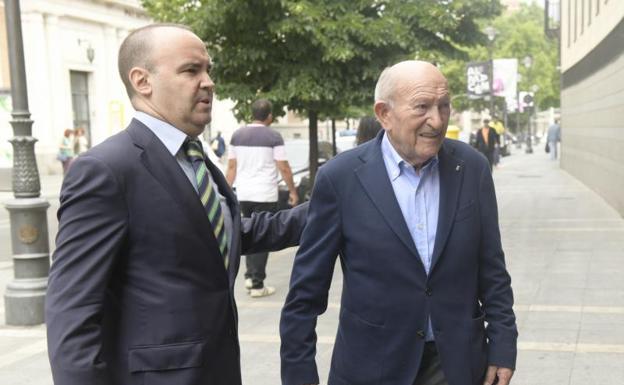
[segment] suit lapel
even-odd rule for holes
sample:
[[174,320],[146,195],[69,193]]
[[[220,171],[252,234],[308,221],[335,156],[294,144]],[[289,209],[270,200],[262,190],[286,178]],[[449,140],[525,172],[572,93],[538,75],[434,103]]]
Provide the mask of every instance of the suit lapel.
[[464,172],[464,162],[454,156],[454,149],[445,141],[439,153],[439,169],[440,191],[439,212],[435,243],[432,255],[432,260],[431,271],[432,271],[441,254],[451,229],[454,219],[460,193]]
[[208,245],[212,246],[216,245],[216,239],[209,237],[212,232],[210,222],[193,187],[175,159],[166,148],[150,130],[137,120],[133,120],[127,130],[138,147],[142,148],[141,161],[146,168],[169,194],[174,202],[179,206],[181,210],[191,221],[195,230]]
[[383,136],[383,130],[377,137],[377,139],[368,144],[368,150],[360,157],[364,164],[356,169],[355,172],[366,193],[384,218],[388,225],[404,244],[417,258],[420,263],[418,253],[398,203],[387,173],[381,149],[381,139]]

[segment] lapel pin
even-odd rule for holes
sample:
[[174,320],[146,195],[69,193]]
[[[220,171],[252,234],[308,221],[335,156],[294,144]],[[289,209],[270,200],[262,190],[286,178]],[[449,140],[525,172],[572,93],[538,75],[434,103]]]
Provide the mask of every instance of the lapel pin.
[[457,165],[455,170],[457,171],[457,172],[461,170],[461,165]]

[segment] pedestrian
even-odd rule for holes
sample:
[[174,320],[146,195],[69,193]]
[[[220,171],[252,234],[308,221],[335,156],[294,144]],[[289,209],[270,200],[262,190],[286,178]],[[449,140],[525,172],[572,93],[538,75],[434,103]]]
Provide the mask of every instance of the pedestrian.
[[217,156],[219,158],[220,158],[225,154],[226,148],[224,139],[223,139],[221,131],[218,131],[216,137],[212,139],[211,143],[211,147],[214,152]]
[[153,24],[135,30],[125,38],[118,55],[119,71],[136,113],[128,127],[77,158],[65,178],[60,197],[59,228],[46,297],[46,314],[48,349],[54,383],[63,385],[160,384],[191,385],[240,385],[241,380],[234,284],[241,252],[282,248],[297,244],[305,219],[305,206],[276,214],[263,213],[241,221],[239,204],[224,177],[205,156],[197,139],[211,119],[214,84],[209,75],[211,60],[201,39],[184,26],[171,24]]
[[[265,99],[258,99],[251,106],[253,122],[236,130],[232,136],[229,148],[226,178],[230,186],[236,186],[236,193],[241,205],[242,212],[244,217],[249,217],[254,213],[260,211],[276,211],[278,207],[278,170],[290,191],[288,203],[292,206],[296,206],[298,202],[298,196],[294,183],[291,169],[286,156],[283,138],[279,133],[270,127],[273,119],[271,102]],[[251,297],[256,298],[271,295],[275,292],[275,288],[264,284],[268,256],[266,252],[245,255],[247,269],[245,275],[245,286]]]
[[86,137],[84,128],[80,127],[75,129],[74,146],[75,157],[87,151],[89,147],[87,138]]
[[503,124],[500,119],[495,116],[494,115],[489,123],[489,127],[495,131],[497,135],[497,139],[495,145],[493,154],[494,164],[497,167],[500,163],[501,155],[503,155],[502,152],[503,141],[505,128]]
[[73,130],[69,129],[65,129],[59,147],[57,155],[57,160],[61,161],[64,176],[66,174],[73,159],[75,155],[74,150],[74,145]]
[[376,85],[374,111],[384,130],[375,139],[331,160],[319,169],[311,198],[308,219],[294,263],[289,290],[280,321],[282,384],[319,384],[315,362],[316,318],[327,309],[328,292],[336,260],[339,255],[343,278],[339,324],[333,351],[328,384],[477,385],[489,384],[508,385],[515,365],[517,333],[510,282],[502,250],[492,175],[487,161],[466,143],[444,138],[451,110],[447,80],[435,66],[421,61],[404,61],[383,71]]
[[483,154],[487,159],[490,165],[490,169],[492,169],[494,165],[494,152],[496,147],[499,140],[498,135],[494,129],[490,127],[489,123],[490,123],[489,119],[484,119],[482,127],[477,131],[476,138],[476,146],[477,150]]
[[557,117],[554,122],[554,123],[549,126],[547,134],[547,144],[550,155],[550,160],[556,160],[558,157],[558,145],[561,139],[561,134],[560,121]]
[[374,138],[382,128],[380,124],[375,117],[369,116],[365,116],[360,119],[357,130],[356,135],[356,145],[362,144]]

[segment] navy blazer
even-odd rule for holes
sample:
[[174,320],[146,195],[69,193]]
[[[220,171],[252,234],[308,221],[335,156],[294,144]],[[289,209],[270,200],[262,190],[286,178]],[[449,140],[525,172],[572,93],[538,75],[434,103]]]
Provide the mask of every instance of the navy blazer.
[[329,376],[328,385],[411,385],[416,378],[423,350],[428,316],[431,320],[443,369],[449,385],[481,385],[487,364],[515,368],[517,331],[512,307],[513,297],[500,240],[495,193],[490,168],[484,157],[468,145],[454,140],[445,139],[439,154],[440,192],[439,218],[430,274],[426,273],[395,196],[383,160],[381,148],[382,131],[376,139],[339,155],[320,168],[312,194],[307,223],[294,264],[289,291],[282,314],[280,328],[281,336],[282,382],[286,385],[319,383],[315,360],[316,318],[326,310],[328,292],[337,255],[343,272],[343,283],[339,321]]
[[65,178],[60,198],[59,230],[49,278],[46,306],[49,357],[55,383],[66,385],[107,385],[156,384],[197,385],[204,384],[235,385],[241,383],[237,329],[237,314],[233,293],[241,252],[273,250],[296,245],[305,222],[306,206],[277,214],[261,214],[241,221],[239,204],[223,176],[209,160],[207,165],[219,189],[226,196],[233,220],[232,246],[229,251],[230,264],[227,271],[210,224],[198,196],[176,160],[157,137],[141,123],[134,119],[127,129],[103,142],[75,160]]

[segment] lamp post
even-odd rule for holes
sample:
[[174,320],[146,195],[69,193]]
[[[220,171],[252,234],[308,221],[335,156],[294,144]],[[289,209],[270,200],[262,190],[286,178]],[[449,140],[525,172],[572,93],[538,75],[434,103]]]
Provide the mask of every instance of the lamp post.
[[15,135],[10,141],[13,147],[13,174],[12,183],[14,198],[4,204],[9,212],[14,272],[14,279],[7,285],[5,293],[5,317],[7,325],[32,325],[44,323],[44,303],[49,267],[49,252],[47,218],[46,213],[49,203],[40,196],[40,180],[33,146],[37,140],[32,135],[32,124],[28,104],[19,0],[4,0],[5,6],[10,70],[12,105],[13,105],[11,124]]
[[[531,121],[532,109],[535,107],[528,107],[528,115],[527,113],[528,118],[527,131],[526,148],[525,153],[529,154],[533,153],[532,145],[531,128]],[[531,71],[533,60],[531,56],[527,56],[523,58],[523,63],[528,72],[527,71],[527,76],[528,82],[531,82]],[[533,103],[534,106],[534,100]]]
[[489,41],[488,46],[489,71],[489,113],[492,118],[494,114],[494,105],[493,82],[493,75],[494,77],[493,68],[493,42],[497,34],[497,30],[491,26],[487,26],[484,31]]

